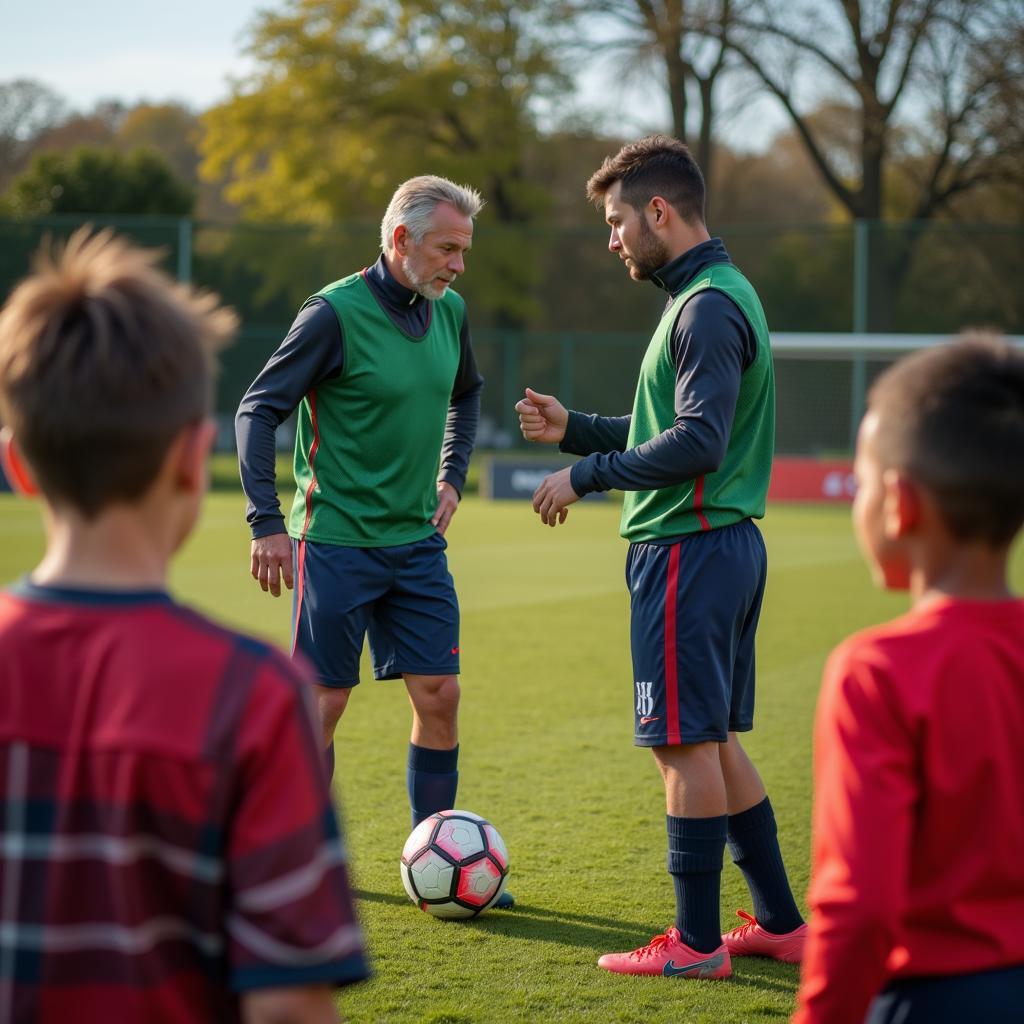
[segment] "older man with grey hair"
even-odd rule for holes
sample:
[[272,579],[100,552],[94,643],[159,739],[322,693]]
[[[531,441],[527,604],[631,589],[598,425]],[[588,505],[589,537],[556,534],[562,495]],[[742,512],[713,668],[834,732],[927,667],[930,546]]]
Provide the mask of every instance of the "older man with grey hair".
[[[286,338],[244,396],[236,418],[238,453],[252,536],[251,574],[274,597],[293,587],[293,648],[313,663],[328,767],[333,774],[333,735],[359,677],[360,652],[368,634],[375,679],[403,678],[414,710],[407,770],[413,825],[436,811],[454,807],[458,777],[459,611],[453,580],[447,569],[445,532],[460,501],[479,417],[482,380],[475,363],[464,301],[450,286],[462,274],[482,200],[475,190],[432,175],[406,180],[393,195],[381,225],[382,254],[374,265],[324,287],[303,304]],[[275,429],[298,408],[294,461],[297,488],[287,523],[274,484]]]

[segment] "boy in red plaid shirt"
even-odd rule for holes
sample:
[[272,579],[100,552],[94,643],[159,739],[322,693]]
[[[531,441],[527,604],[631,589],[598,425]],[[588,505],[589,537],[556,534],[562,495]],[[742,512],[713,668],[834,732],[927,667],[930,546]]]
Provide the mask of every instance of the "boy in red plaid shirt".
[[178,605],[164,590],[169,559],[192,530],[206,484],[206,459],[212,440],[210,355],[234,330],[234,315],[172,282],[154,267],[154,257],[112,237],[78,232],[56,259],[44,257],[0,312],[0,415],[8,474],[43,497],[49,544],[40,566],[0,596],[0,798],[4,825],[0,875],[0,1020],[22,1022],[309,1022],[337,1020],[330,988],[366,977],[367,969],[347,878],[344,848],[329,798],[307,678],[284,656]]

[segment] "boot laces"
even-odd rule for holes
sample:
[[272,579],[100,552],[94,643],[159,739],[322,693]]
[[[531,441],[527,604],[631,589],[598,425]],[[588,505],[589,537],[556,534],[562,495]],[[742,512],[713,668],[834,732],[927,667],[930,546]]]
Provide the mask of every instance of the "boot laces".
[[655,955],[661,951],[662,947],[669,943],[670,939],[669,934],[660,934],[653,937],[649,944],[633,952],[630,956],[639,961],[651,956]]
[[744,919],[746,923],[736,928],[732,934],[737,937],[743,936],[758,925],[755,917],[740,908],[736,913],[740,918]]

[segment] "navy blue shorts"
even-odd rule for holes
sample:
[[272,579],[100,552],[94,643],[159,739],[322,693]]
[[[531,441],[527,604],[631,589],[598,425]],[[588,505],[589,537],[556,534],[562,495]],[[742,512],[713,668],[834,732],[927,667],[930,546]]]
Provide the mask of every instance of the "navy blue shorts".
[[1024,1001],[1024,965],[961,975],[899,980],[889,985],[872,1003],[864,1024],[979,1024],[1003,1024],[1019,1012]]
[[368,635],[374,676],[378,679],[400,678],[403,674],[448,675],[459,673],[459,610],[453,579],[447,567],[445,538],[437,533],[411,544],[376,548],[360,548],[293,540],[296,581],[293,599],[293,652],[299,650],[314,666],[321,686],[351,688],[359,683],[359,665],[364,639]]
[[753,724],[755,665],[754,643],[766,578],[766,552],[759,529],[748,519],[726,527],[688,535],[672,543],[633,543],[628,550],[626,573],[631,599],[631,643],[634,677],[636,746],[676,745],[711,741],[726,742],[730,731],[749,731]]

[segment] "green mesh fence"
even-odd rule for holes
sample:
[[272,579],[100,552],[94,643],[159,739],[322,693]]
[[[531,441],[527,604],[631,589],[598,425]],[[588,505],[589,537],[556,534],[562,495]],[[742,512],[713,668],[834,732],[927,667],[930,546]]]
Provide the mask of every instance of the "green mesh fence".
[[[467,301],[477,358],[486,379],[482,444],[519,444],[512,406],[526,384],[555,393],[573,407],[612,414],[629,411],[638,364],[666,297],[653,286],[630,282],[619,260],[608,253],[605,228],[508,227],[489,223],[485,213],[478,225],[467,271],[457,287]],[[951,334],[966,325],[991,325],[1011,334],[1024,334],[1024,228],[1012,226],[973,224],[862,224],[712,227],[760,293],[773,332],[873,332]],[[164,218],[54,217],[36,221],[0,221],[0,297],[27,271],[31,255],[45,235],[60,239],[85,222],[114,228],[143,245],[161,249],[169,272],[217,292],[240,313],[243,326],[237,343],[223,355],[217,409],[227,420],[246,388],[280,341],[303,299],[323,285],[374,261],[379,253],[377,224],[299,225],[212,224]],[[855,356],[850,350],[826,355],[799,351],[777,353],[780,452],[847,452],[863,389],[892,356]]]

